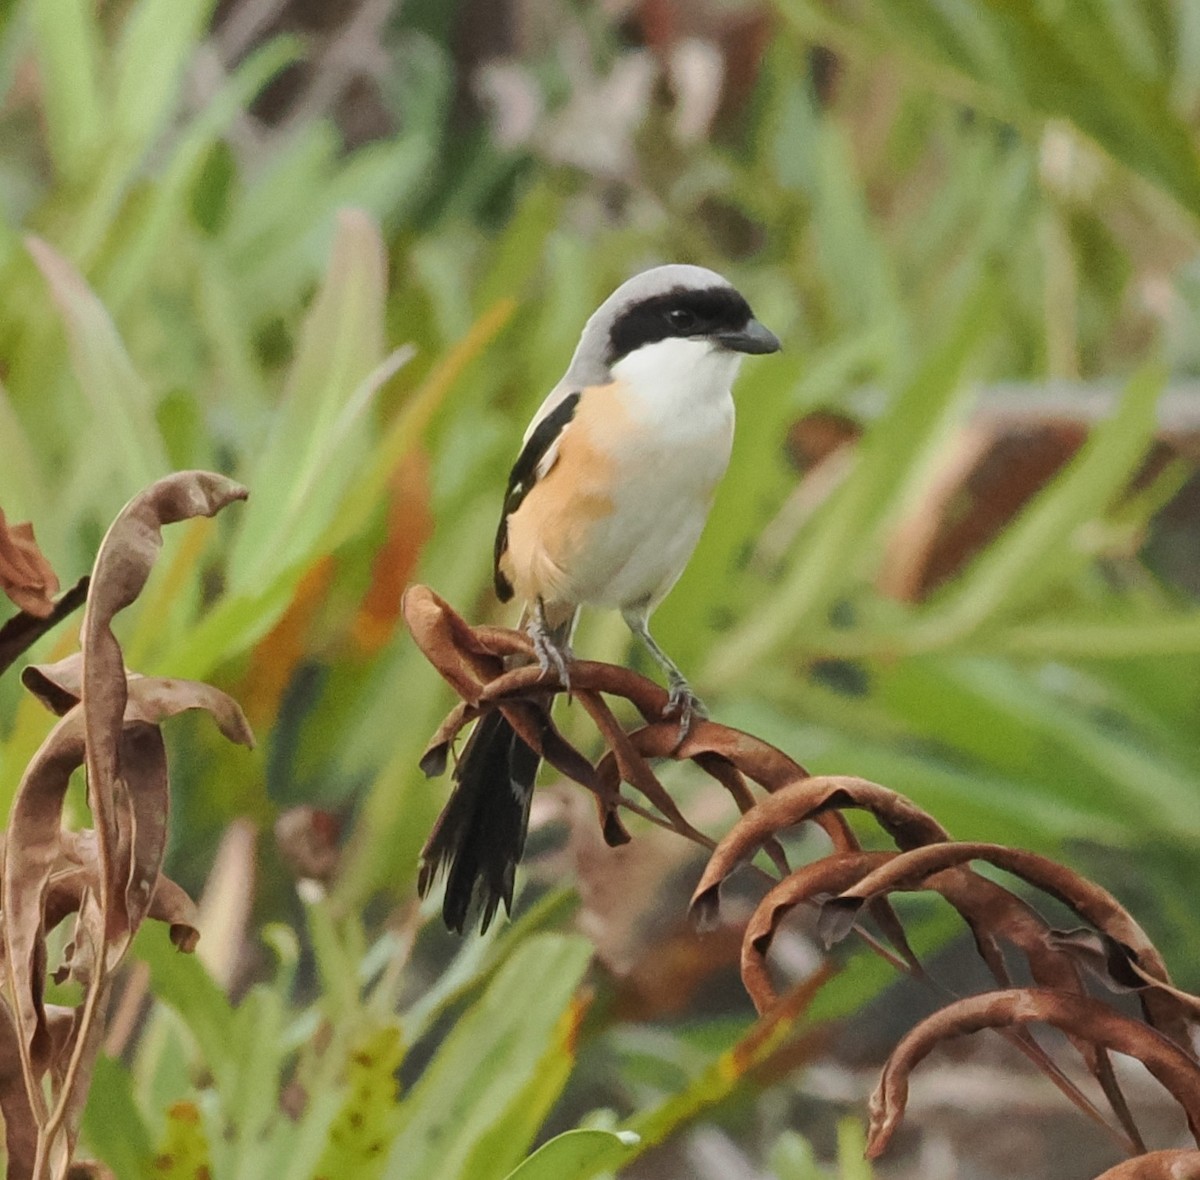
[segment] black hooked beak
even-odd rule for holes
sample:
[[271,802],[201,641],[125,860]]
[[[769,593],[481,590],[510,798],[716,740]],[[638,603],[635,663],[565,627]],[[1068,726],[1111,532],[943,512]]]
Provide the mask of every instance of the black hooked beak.
[[717,332],[714,338],[723,348],[747,354],[769,354],[780,350],[781,346],[779,339],[756,319],[751,318],[743,328],[736,330]]

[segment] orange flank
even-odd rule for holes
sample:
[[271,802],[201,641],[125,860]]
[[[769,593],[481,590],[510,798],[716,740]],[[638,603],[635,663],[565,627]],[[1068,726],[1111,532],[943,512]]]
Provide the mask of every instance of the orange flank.
[[628,414],[621,401],[618,383],[583,390],[575,416],[560,437],[551,469],[536,484],[508,520],[508,549],[501,559],[501,570],[514,586],[517,596],[528,602],[540,598],[548,603],[574,601],[566,572],[576,564],[579,553],[587,551],[589,529],[615,511],[612,496],[615,480],[614,443],[629,426]]

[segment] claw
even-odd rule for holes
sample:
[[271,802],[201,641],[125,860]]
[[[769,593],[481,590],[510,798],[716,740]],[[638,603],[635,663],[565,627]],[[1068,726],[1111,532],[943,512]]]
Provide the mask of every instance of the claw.
[[669,695],[667,704],[663,710],[663,717],[679,716],[680,722],[679,742],[687,737],[694,719],[703,720],[708,717],[708,711],[700,699],[682,676],[671,676],[669,683]]
[[528,631],[538,663],[544,676],[555,674],[563,689],[569,692],[570,688],[569,664],[573,661],[574,657],[570,647],[559,647],[552,639],[544,627],[537,624],[536,620],[531,620]]

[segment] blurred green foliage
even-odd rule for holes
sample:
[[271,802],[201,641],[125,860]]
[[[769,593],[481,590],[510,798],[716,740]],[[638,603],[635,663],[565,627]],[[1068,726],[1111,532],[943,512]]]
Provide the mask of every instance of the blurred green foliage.
[[[503,1176],[521,1161],[572,1076],[586,949],[552,895],[497,937],[465,943],[451,961],[431,930],[405,983],[385,966],[402,941],[367,903],[411,902],[417,856],[443,795],[416,772],[418,754],[450,701],[396,627],[399,589],[418,576],[467,613],[490,614],[488,557],[503,477],[528,417],[565,365],[584,317],[633,268],[670,258],[714,264],[738,283],[787,348],[740,379],[735,459],[694,562],[658,617],[658,634],[723,720],[758,732],[817,770],[863,774],[914,797],[960,837],[1009,841],[1127,874],[1157,929],[1195,944],[1200,922],[1184,898],[1194,867],[1200,763],[1192,733],[1200,688],[1200,609],[1139,555],[1155,512],[1187,475],[1175,461],[1132,497],[1124,493],[1158,431],[1156,403],[1165,383],[1197,373],[1200,26],[1189,0],[780,0],[749,99],[696,144],[671,136],[669,104],[654,98],[635,126],[632,172],[614,180],[562,162],[535,141],[505,146],[456,114],[453,29],[419,4],[388,26],[386,100],[398,130],[350,150],[326,116],[276,130],[246,119],[250,103],[306,50],[296,37],[267,39],[226,70],[212,52],[207,0],[19,0],[0,9],[0,437],[0,499],[10,519],[29,519],[65,580],[86,569],[105,521],[143,484],[175,467],[227,470],[253,491],[246,510],[179,530],[122,636],[137,670],[215,679],[243,699],[263,743],[252,766],[190,729],[175,747],[174,874],[199,888],[221,831],[238,815],[263,825],[299,801],[354,810],[348,845],[329,899],[298,908],[273,852],[263,854],[259,912],[299,924],[271,928],[276,961],[234,1007],[198,962],[172,955],[153,930],[139,944],[157,1002],[133,1051],[101,1064],[84,1138],[121,1176],[172,1175],[180,1157],[209,1162],[214,1176]],[[939,455],[969,415],[980,382],[1104,379],[1124,386],[1113,414],[1003,532],[924,602],[903,605],[878,590],[893,528],[928,493]],[[610,1170],[739,1090],[682,1031],[678,1085],[620,1124],[644,1136],[635,1144],[601,1125],[553,1142],[559,1176]],[[783,443],[791,425],[813,409],[852,407],[864,387],[880,395],[844,479],[807,515],[787,523],[797,476]],[[10,678],[0,686],[0,791],[8,798],[47,725]],[[553,113],[583,84],[555,55],[529,52],[526,66]],[[591,67],[602,81],[627,50],[615,30],[587,21]],[[850,971],[824,1011],[848,1012],[882,985],[879,970]],[[596,658],[627,658],[624,633],[597,618],[577,646]],[[771,1158],[778,1177],[819,1175],[791,1138]],[[279,1094],[303,1097],[294,1121]]]

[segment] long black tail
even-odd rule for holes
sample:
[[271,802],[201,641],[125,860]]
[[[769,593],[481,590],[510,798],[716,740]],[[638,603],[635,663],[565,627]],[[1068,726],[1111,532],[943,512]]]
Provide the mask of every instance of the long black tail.
[[502,902],[510,913],[516,869],[524,848],[534,784],[540,760],[536,752],[520,738],[499,710],[490,711],[480,720],[465,747],[454,772],[455,787],[422,852],[417,889],[425,896],[443,865],[449,867],[442,911],[446,927],[462,933],[471,908],[479,905],[481,933],[487,929]]

